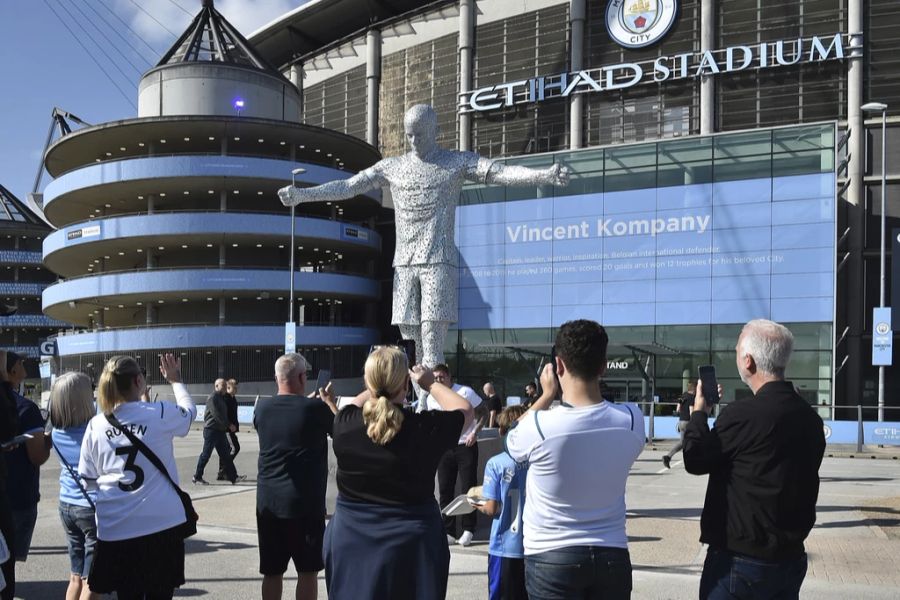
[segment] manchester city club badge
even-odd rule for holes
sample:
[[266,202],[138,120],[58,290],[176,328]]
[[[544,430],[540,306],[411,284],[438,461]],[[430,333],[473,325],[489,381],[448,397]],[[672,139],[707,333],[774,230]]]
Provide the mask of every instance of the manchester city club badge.
[[677,0],[609,0],[606,11],[606,26],[610,36],[615,42],[626,48],[641,48],[652,45],[662,39],[668,32],[674,24],[677,14]]

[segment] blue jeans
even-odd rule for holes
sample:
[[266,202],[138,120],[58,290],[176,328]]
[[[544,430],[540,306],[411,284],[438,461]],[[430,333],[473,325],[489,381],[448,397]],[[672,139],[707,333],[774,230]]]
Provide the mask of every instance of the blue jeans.
[[214,448],[217,453],[225,475],[229,481],[234,482],[237,476],[236,471],[231,456],[231,449],[227,441],[226,432],[216,430],[208,427],[203,429],[204,444],[198,460],[195,475],[196,478],[202,478],[205,468],[211,457]]
[[60,502],[59,507],[59,514],[67,537],[68,551],[70,563],[70,572],[87,580],[90,571],[97,539],[96,535],[97,531],[95,515],[93,508]]
[[762,560],[735,553],[709,548],[702,572],[699,596],[701,600],[748,600],[752,599],[791,600],[798,598],[800,589],[807,571],[807,555],[803,553],[802,557],[777,562]]
[[576,546],[525,556],[526,586],[530,600],[561,600],[590,599],[617,600],[630,598],[632,587],[632,568],[628,549],[591,546]]

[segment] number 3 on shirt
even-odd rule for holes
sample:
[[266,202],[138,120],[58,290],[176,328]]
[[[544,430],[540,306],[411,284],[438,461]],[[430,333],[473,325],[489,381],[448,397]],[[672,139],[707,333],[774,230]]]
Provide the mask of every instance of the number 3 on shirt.
[[119,482],[118,485],[121,490],[127,492],[135,491],[141,487],[144,481],[144,474],[143,469],[135,464],[136,457],[138,453],[138,449],[133,446],[122,446],[115,449],[115,455],[126,455],[126,461],[124,467],[124,471],[131,471],[135,474],[132,482],[128,483]]

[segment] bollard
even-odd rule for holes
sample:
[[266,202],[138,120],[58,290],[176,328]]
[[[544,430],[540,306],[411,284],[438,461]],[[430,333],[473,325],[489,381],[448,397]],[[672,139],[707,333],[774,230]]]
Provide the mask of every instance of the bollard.
[[648,430],[648,439],[651,444],[654,439],[654,418],[656,405],[655,402],[655,398],[652,398],[650,405],[649,417]]
[[857,453],[861,453],[863,451],[864,433],[863,421],[862,412],[862,407],[859,403],[857,406],[858,420],[857,452]]

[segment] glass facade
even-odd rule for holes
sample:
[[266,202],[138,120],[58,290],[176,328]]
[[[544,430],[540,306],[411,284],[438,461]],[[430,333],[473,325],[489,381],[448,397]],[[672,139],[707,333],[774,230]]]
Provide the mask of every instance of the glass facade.
[[[474,89],[565,71],[568,67],[568,3],[527,13],[496,22],[477,26],[474,77]],[[553,151],[568,147],[568,133],[567,102],[547,102],[534,105],[524,105],[488,114],[480,113],[473,117],[473,148],[484,156],[495,157]]]
[[308,124],[326,128],[364,139],[366,135],[366,90],[365,65],[348,70],[340,75],[304,89],[303,122]]
[[[607,91],[601,94],[588,94],[585,100],[584,141],[587,146],[605,145],[684,136],[699,133],[699,87],[695,81],[674,81],[661,85],[643,86],[617,91]],[[670,56],[698,51],[700,35],[700,0],[683,0],[679,5],[679,15],[672,29],[662,42],[643,49],[626,49],[611,39],[606,29],[605,18],[606,2],[588,2],[585,32],[585,66],[592,67],[629,62],[643,62],[663,55]]]
[[[453,148],[458,144],[458,133],[456,111],[456,94],[458,87],[458,35],[454,33],[383,57],[379,109],[379,148],[384,156],[396,156],[404,153],[407,149],[403,126],[403,115],[408,108],[416,104],[430,104],[436,111],[440,132],[438,141],[441,146]],[[363,97],[366,91],[364,85],[361,89]]]
[[[717,78],[718,130],[732,130],[846,118],[846,65],[836,60],[815,65],[804,64],[771,70],[750,70]],[[833,35],[845,28],[847,7],[843,0],[805,0],[797,2],[772,3],[755,0],[718,0],[717,46],[721,48],[779,40],[793,40],[818,35]]]
[[734,361],[734,346],[743,323],[752,318],[771,318],[789,325],[798,339],[789,375],[810,403],[829,403],[831,397],[835,203],[834,165],[835,126],[827,124],[701,137],[511,159],[506,163],[540,167],[560,162],[574,171],[569,188],[500,188],[478,185],[466,187],[457,214],[457,243],[460,249],[460,320],[446,351],[460,380],[474,385],[491,378],[508,395],[517,395],[549,353],[556,327],[570,318],[594,318],[609,327],[611,346],[606,380],[610,395],[619,398],[649,397],[651,390],[663,401],[677,397],[701,364],[715,364],[729,399],[750,391],[739,381]]

